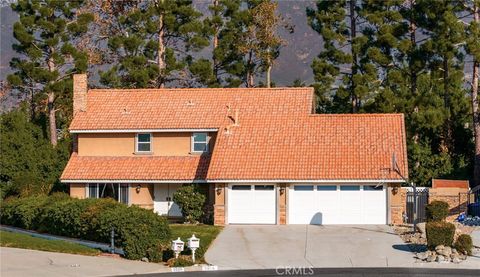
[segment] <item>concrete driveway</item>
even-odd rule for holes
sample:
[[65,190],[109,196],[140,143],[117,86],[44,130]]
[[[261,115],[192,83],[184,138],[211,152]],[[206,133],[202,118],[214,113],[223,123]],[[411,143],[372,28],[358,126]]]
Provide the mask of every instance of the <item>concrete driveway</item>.
[[391,227],[385,225],[327,226],[305,225],[259,226],[247,225],[227,226],[214,242],[205,256],[207,261],[224,269],[274,268],[286,266],[305,267],[410,267],[414,263],[413,254],[409,252],[408,248],[394,232]]

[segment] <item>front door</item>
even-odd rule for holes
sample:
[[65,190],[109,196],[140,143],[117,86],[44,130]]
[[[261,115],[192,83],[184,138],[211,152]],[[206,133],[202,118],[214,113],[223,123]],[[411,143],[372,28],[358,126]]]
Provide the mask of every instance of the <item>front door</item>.
[[173,201],[173,195],[176,190],[182,185],[180,184],[156,184],[154,187],[154,211],[160,215],[163,215],[171,217],[181,217],[182,215],[180,207],[175,203]]

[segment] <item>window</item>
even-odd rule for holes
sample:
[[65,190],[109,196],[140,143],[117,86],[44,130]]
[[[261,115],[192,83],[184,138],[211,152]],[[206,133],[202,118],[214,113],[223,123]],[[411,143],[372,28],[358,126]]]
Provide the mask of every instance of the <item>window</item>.
[[294,190],[297,191],[313,191],[314,186],[304,185],[296,185],[298,186],[294,186]]
[[364,186],[364,191],[381,191],[383,190],[383,186],[379,185],[381,186]]
[[233,185],[232,188],[232,190],[251,190],[251,186],[241,185]]
[[151,134],[147,133],[143,133],[141,134],[137,134],[136,139],[136,152],[151,152]]
[[337,187],[335,186],[317,186],[317,190],[320,191],[336,191]]
[[360,190],[360,186],[340,186],[340,190],[343,191],[358,191]]
[[202,153],[204,152],[208,152],[208,137],[207,133],[193,133],[192,138],[192,152],[198,152]]
[[114,199],[119,202],[123,203],[128,204],[128,192],[129,184],[122,184],[107,183],[103,184],[88,184],[88,194],[89,198],[110,198]]
[[255,185],[255,190],[274,190],[274,186],[272,185]]

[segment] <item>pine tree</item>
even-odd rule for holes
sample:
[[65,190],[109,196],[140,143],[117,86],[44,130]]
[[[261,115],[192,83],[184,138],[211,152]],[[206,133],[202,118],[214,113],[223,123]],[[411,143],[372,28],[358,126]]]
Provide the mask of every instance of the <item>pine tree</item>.
[[[259,85],[269,86],[273,84],[271,77],[271,72],[275,59],[279,57],[280,49],[284,42],[277,33],[279,28],[285,28],[293,33],[293,28],[287,24],[285,20],[276,13],[278,3],[268,0],[238,1],[214,1],[210,8],[212,12],[211,17],[206,19],[205,24],[211,27],[209,33],[213,43],[212,64],[212,75],[216,81],[216,86],[224,86],[235,87],[243,84],[248,87]],[[256,82],[256,78],[265,74],[265,82]]]
[[77,12],[83,1],[33,1],[21,0],[11,5],[12,10],[19,14],[20,20],[13,26],[14,36],[17,41],[12,47],[21,57],[11,59],[10,66],[15,72],[7,78],[12,86],[24,92],[29,90],[31,94],[42,93],[39,103],[47,110],[49,126],[50,142],[54,147],[57,143],[57,110],[63,124],[67,122],[70,115],[71,93],[71,74],[83,72],[87,69],[87,54],[75,48],[75,40],[87,31],[89,23],[92,19],[92,14]]
[[[441,5],[435,1],[393,1],[363,1],[362,12],[367,20],[369,32],[369,48],[366,56],[375,64],[382,76],[380,88],[376,94],[374,102],[365,108],[372,112],[401,112],[406,114],[407,133],[410,173],[411,179],[419,185],[428,185],[432,177],[452,177],[457,178],[467,175],[470,151],[470,132],[464,126],[467,121],[468,108],[462,84],[463,59],[461,46],[463,39],[461,26],[456,18],[458,11],[454,5]],[[446,57],[447,63],[443,63]]]
[[316,9],[307,8],[307,16],[309,25],[323,37],[323,49],[312,64],[317,91],[321,98],[332,98],[333,112],[359,112],[362,107],[371,97],[371,92],[375,90],[378,78],[376,70],[365,56],[368,44],[368,37],[363,33],[367,30],[360,23],[366,19],[362,16],[360,3],[356,0],[346,1],[329,1],[319,0],[316,5]]
[[164,87],[165,85],[190,86],[190,73],[187,67],[194,63],[191,52],[199,50],[208,45],[208,41],[203,37],[203,26],[200,20],[201,14],[195,9],[190,1],[159,0],[157,1],[139,1],[125,13],[118,16],[116,24],[119,24],[118,32],[108,39],[108,48],[117,59],[118,63],[108,70],[100,73],[102,84],[111,87]]

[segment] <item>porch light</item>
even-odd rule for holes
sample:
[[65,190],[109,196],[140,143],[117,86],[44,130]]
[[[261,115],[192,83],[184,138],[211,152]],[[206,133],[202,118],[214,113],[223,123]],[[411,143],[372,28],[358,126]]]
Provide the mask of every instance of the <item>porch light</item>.
[[281,195],[282,193],[282,196],[285,192],[285,187],[280,187],[279,191]]
[[218,196],[219,195],[221,194],[222,188],[220,187],[216,187],[215,190]]
[[398,186],[397,188],[396,186],[392,188],[392,192],[393,194],[397,194],[399,189],[398,190]]
[[136,192],[139,193],[140,193],[141,189],[141,187],[142,186],[138,185],[136,187]]
[[179,254],[184,250],[184,242],[178,236],[177,240],[173,240],[171,244],[171,250],[175,253],[175,257],[178,258]]
[[194,233],[191,238],[188,239],[187,243],[188,249],[189,247],[192,251],[192,261],[195,262],[195,252],[200,246],[200,239],[195,237]]

